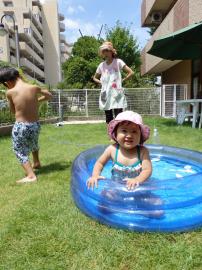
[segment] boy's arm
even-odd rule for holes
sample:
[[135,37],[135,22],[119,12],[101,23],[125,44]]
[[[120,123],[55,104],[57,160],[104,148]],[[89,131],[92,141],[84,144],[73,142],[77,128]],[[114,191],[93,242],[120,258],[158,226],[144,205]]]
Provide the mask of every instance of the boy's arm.
[[7,92],[6,96],[8,100],[10,109],[13,114],[15,114],[15,106],[13,102],[11,94],[8,92]]
[[149,155],[149,150],[148,152],[147,148],[142,148],[142,152],[143,151],[141,159],[142,159],[142,170],[140,174],[140,175],[133,179],[127,179],[127,187],[128,189],[132,189],[136,186],[137,186],[145,181],[151,176],[152,172],[152,164]]
[[39,103],[40,102],[44,101],[48,101],[52,98],[52,94],[46,89],[44,89],[38,88],[38,93],[42,95],[38,98]]

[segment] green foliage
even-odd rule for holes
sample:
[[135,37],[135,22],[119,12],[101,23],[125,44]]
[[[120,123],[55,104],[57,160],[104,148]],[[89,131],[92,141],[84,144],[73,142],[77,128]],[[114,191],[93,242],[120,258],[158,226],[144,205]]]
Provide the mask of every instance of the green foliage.
[[141,70],[136,69],[135,66],[133,66],[131,67],[134,72],[134,74],[131,78],[131,79],[124,82],[123,86],[126,88],[134,88],[149,87],[153,86],[155,81],[155,76],[149,75],[141,76],[140,71]]
[[98,58],[98,51],[100,44],[100,43],[96,38],[88,36],[84,36],[84,37],[79,38],[75,44],[74,45],[72,51],[73,56],[77,56],[83,58],[83,59],[91,61]]
[[13,67],[13,65],[7,62],[3,61],[0,60],[0,68],[8,66]]
[[[111,228],[87,217],[76,207],[73,201],[70,188],[71,174],[71,165],[76,156],[82,151],[86,150],[90,145],[105,144],[109,143],[106,131],[106,124],[67,125],[57,128],[52,125],[43,125],[40,138],[40,152],[42,167],[37,173],[39,181],[35,184],[20,186],[15,185],[15,181],[25,176],[12,151],[10,137],[0,137],[0,144],[0,207],[0,270],[91,270],[183,270],[200,270],[202,258],[202,229],[183,233],[148,233],[130,232],[123,230]],[[148,117],[143,119],[151,128],[155,125],[159,130],[161,144],[190,148],[202,152],[202,132],[198,129],[193,129],[189,126],[177,126],[174,120]]]
[[138,41],[134,36],[131,31],[131,26],[124,25],[118,21],[117,21],[116,25],[112,28],[107,28],[106,31],[106,36],[107,40],[111,41],[116,49],[117,51],[118,57],[122,59],[134,72],[134,74],[131,79],[124,82],[123,86],[126,88],[144,87],[148,87],[154,85],[154,77],[150,75],[145,76],[141,76],[140,72],[141,60],[140,53],[140,49],[138,43]]
[[77,88],[74,86],[79,86],[82,88],[91,80],[92,76],[95,71],[97,64],[97,63],[89,61],[84,58],[80,56],[73,56],[67,61],[63,64],[63,68],[65,80],[63,81],[65,82],[67,86],[69,86],[73,88]]
[[[63,68],[64,80],[58,84],[58,88],[62,89],[69,88],[75,89],[88,88],[95,88],[100,86],[93,82],[92,77],[95,73],[97,67],[102,60],[100,58],[98,54],[99,47],[103,41],[99,40],[98,41],[95,37],[85,36],[78,39],[76,43],[74,44],[72,52],[72,56],[63,64]],[[118,21],[114,27],[110,28],[106,28],[106,40],[111,41],[116,49],[118,54],[118,57],[124,60],[126,64],[132,68],[134,72],[134,76],[130,80],[125,82],[123,87],[128,87],[132,88],[137,87],[142,87],[149,86],[153,85],[153,78],[149,76],[145,77],[141,77],[140,72],[140,68],[141,62],[139,45],[137,40],[132,33],[130,26],[123,25]]]
[[77,42],[73,45],[72,56],[62,65],[64,77],[64,81],[58,84],[58,88],[63,89],[65,88],[80,89],[88,87],[92,88],[96,88],[97,86],[92,80],[92,76],[93,76],[100,61],[98,54],[98,50],[101,43],[96,38],[88,36],[80,37]]
[[114,47],[117,51],[118,57],[125,61],[128,66],[135,66],[136,69],[139,70],[141,64],[140,55],[140,51],[137,39],[132,35],[130,26],[125,26],[118,21],[114,27],[110,28],[106,28],[106,38],[107,40],[112,42]]

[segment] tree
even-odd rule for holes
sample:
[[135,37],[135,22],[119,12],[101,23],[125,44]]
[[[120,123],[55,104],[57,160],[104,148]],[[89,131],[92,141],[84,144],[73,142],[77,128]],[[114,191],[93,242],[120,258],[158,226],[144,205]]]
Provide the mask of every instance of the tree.
[[93,76],[100,61],[98,54],[98,49],[101,44],[102,43],[95,38],[89,36],[85,36],[78,39],[76,43],[74,44],[72,52],[72,56],[64,63],[62,67],[64,76],[63,82],[59,83],[58,87],[62,89],[67,88],[83,88],[87,87],[94,88],[98,86],[92,81],[92,76]]
[[89,36],[85,36],[80,38],[79,38],[75,44],[74,45],[72,51],[72,55],[74,56],[78,56],[85,59],[85,60],[89,60],[91,61],[98,58],[98,50],[101,43],[96,38]]
[[153,85],[153,76],[143,76],[142,78],[140,71],[141,61],[140,50],[139,46],[138,41],[134,36],[131,31],[131,27],[126,25],[122,25],[118,20],[116,24],[114,27],[106,29],[106,38],[113,43],[114,48],[116,48],[119,59],[120,57],[134,72],[134,74],[130,80],[124,82],[124,87],[128,88],[143,87],[147,87]]
[[118,20],[116,24],[114,27],[110,28],[106,28],[106,38],[107,40],[112,42],[114,47],[117,51],[118,57],[125,61],[126,62],[128,66],[135,66],[137,70],[138,69],[139,69],[141,64],[140,55],[140,51],[137,39],[132,35],[130,27],[122,25]]
[[[93,82],[92,77],[96,71],[97,67],[102,60],[99,56],[98,52],[99,48],[103,41],[104,40],[99,40],[94,37],[85,36],[78,39],[73,46],[72,55],[62,66],[64,78],[64,80],[58,84],[58,88],[62,89],[69,88],[75,89],[76,88],[95,88],[100,86]],[[140,53],[139,45],[137,40],[132,33],[130,27],[122,25],[119,21],[114,27],[105,29],[106,33],[106,40],[111,41],[116,49],[118,54],[118,57],[124,60],[127,65],[131,67],[134,71],[134,75],[132,79],[124,83],[124,87],[139,87],[147,85],[153,81],[147,78],[141,78],[140,71],[141,60]]]

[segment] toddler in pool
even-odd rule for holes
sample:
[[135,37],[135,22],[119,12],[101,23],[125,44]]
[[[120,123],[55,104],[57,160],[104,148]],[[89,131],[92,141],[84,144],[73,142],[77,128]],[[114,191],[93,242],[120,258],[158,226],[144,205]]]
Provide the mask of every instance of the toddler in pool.
[[87,188],[93,188],[98,186],[98,182],[100,179],[104,179],[104,177],[100,175],[103,168],[109,159],[113,159],[112,174],[112,179],[119,181],[125,181],[128,189],[131,190],[137,187],[151,176],[152,172],[152,166],[149,155],[149,152],[147,148],[142,145],[149,137],[150,130],[149,127],[143,124],[142,117],[137,113],[130,111],[125,111],[119,114],[118,114],[116,118],[110,122],[108,128],[108,132],[110,136],[115,142],[115,144],[108,146],[104,152],[99,158],[96,163],[93,170],[92,176],[88,179],[87,184]]

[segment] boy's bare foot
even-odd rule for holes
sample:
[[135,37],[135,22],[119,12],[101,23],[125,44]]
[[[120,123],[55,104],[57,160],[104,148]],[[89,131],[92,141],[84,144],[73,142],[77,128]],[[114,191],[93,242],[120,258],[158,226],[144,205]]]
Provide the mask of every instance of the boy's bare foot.
[[39,163],[34,163],[32,166],[33,169],[36,170],[41,168],[41,164]]
[[33,183],[37,181],[37,177],[36,176],[34,177],[26,177],[16,181],[17,185],[18,184]]

